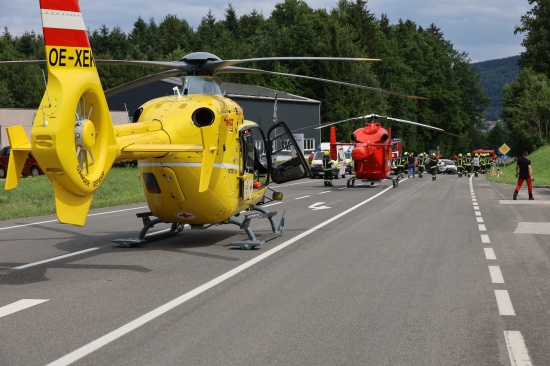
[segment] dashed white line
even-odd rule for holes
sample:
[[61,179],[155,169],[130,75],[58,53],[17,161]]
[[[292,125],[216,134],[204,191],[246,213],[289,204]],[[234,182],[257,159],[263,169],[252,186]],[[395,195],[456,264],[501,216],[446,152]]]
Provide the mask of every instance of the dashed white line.
[[484,221],[482,217],[476,217],[477,222],[479,223],[483,223]]
[[481,216],[481,212],[480,211],[476,211],[475,214],[477,216]]
[[14,269],[22,269],[54,261],[73,256],[81,254],[99,249],[98,247],[94,247],[96,248],[91,248],[84,250],[67,254],[36,262],[31,263],[13,268]]
[[515,311],[512,304],[509,294],[507,290],[495,290],[495,294],[498,308],[499,310],[499,314],[505,316],[516,316]]
[[47,299],[23,299],[18,301],[0,308],[0,318],[14,313],[39,304],[50,300]]
[[487,260],[496,260],[496,256],[494,252],[493,248],[484,248],[485,255]]
[[485,224],[478,224],[479,231],[486,231],[486,227]]
[[524,339],[520,331],[504,331],[504,335],[506,342],[510,359],[511,365],[514,366],[532,366],[531,360],[529,356],[527,347],[526,347]]
[[308,196],[304,196],[295,198],[295,200],[298,200],[310,197],[310,195],[306,195]]
[[487,244],[491,242],[489,236],[490,235],[482,234],[481,236],[481,240],[483,244]]
[[491,277],[492,283],[504,283],[504,280],[500,269],[499,266],[489,266],[490,275]]
[[[53,219],[55,220],[51,220],[36,222],[25,224],[17,225],[6,227],[0,228],[0,231],[5,230],[30,226],[38,225],[47,223],[58,222],[58,219]],[[121,212],[147,208],[147,206],[143,206],[141,207],[137,207],[125,209],[110,211],[88,214],[87,217],[99,216],[102,215]]]

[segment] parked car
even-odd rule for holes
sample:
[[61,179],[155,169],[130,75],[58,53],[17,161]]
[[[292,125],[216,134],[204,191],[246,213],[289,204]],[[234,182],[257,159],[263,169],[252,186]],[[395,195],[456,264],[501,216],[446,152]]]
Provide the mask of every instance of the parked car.
[[[36,176],[44,174],[38,163],[31,152],[29,152],[21,174],[23,177],[30,176]],[[6,178],[8,168],[9,156],[11,152],[10,146],[5,146],[0,152],[0,179]]]
[[444,174],[456,174],[457,172],[457,168],[453,160],[447,159],[440,159],[438,163],[439,173]]

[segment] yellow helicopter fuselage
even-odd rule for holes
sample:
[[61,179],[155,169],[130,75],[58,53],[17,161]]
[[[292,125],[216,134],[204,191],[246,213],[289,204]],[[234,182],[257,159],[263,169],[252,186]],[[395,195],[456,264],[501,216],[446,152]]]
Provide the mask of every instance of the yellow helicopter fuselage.
[[[195,151],[172,152],[159,152],[158,156],[138,160],[139,173],[147,203],[154,215],[166,221],[193,224],[207,224],[223,222],[242,210],[249,208],[263,199],[266,188],[250,189],[255,176],[243,169],[243,158],[239,136],[239,130],[253,123],[245,120],[241,107],[232,100],[220,95],[173,95],[154,99],[144,104],[140,118],[141,122],[115,127],[115,134],[124,129],[135,128],[155,122],[163,127],[149,138],[152,144],[166,138],[169,144],[184,146],[196,146]],[[201,191],[200,186],[202,169],[209,169],[203,166],[203,154],[214,153],[210,177],[206,190]],[[193,121],[193,113],[202,108],[212,111],[213,122],[209,126],[198,127]],[[121,148],[135,141],[143,144],[142,137],[127,134],[117,137],[117,143]],[[117,160],[133,159],[131,154],[120,153]],[[136,152],[134,157],[139,157],[140,152]],[[205,148],[213,152],[205,152]]]

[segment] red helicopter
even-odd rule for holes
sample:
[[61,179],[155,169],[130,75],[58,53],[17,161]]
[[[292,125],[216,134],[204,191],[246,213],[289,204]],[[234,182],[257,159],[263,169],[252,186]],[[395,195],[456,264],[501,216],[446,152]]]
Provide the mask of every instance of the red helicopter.
[[331,127],[330,140],[330,155],[333,160],[336,155],[337,146],[344,146],[349,145],[354,146],[351,155],[354,162],[355,172],[355,176],[347,181],[347,187],[353,187],[357,179],[366,182],[370,182],[372,187],[375,182],[379,182],[386,179],[391,179],[394,188],[398,186],[399,178],[391,178],[390,174],[392,170],[392,145],[391,128],[387,129],[382,126],[377,120],[384,120],[405,123],[435,130],[446,133],[443,129],[415,122],[372,114],[362,116],[325,124],[317,128],[322,128],[354,120],[365,119],[366,123],[365,127],[359,128],[354,131],[351,136],[353,143],[342,143],[336,142],[336,136],[335,127]]

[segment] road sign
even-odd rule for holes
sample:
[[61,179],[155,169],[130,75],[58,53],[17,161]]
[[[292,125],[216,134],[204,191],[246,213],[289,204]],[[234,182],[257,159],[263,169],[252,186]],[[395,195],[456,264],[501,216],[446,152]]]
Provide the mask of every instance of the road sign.
[[502,155],[501,158],[503,161],[507,161],[508,159],[508,155]]
[[509,146],[508,145],[504,143],[499,149],[499,150],[502,154],[507,155],[510,150],[511,150]]

